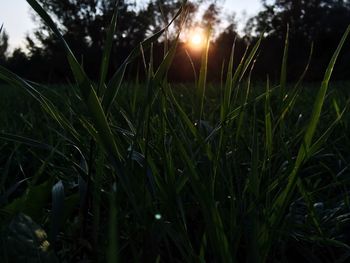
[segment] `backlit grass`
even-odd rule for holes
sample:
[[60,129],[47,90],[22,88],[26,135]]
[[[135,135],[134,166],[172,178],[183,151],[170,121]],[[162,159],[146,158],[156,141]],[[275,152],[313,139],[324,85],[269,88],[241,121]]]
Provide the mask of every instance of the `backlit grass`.
[[[82,259],[112,262],[290,262],[307,259],[313,262],[347,262],[349,255],[349,237],[345,231],[349,225],[348,178],[349,155],[347,83],[338,83],[336,88],[328,89],[331,74],[350,29],[346,31],[330,62],[321,84],[316,89],[302,83],[303,74],[296,84],[289,86],[286,82],[287,74],[288,36],[286,42],[279,84],[267,79],[265,83],[251,83],[255,63],[262,39],[249,48],[237,68],[233,67],[234,49],[228,61],[228,72],[220,85],[206,82],[209,40],[203,52],[201,69],[195,85],[170,84],[167,80],[167,74],[177,47],[176,41],[169,49],[159,67],[155,67],[152,58],[145,64],[146,80],[124,81],[124,74],[128,66],[160,37],[165,29],[146,40],[132,52],[111,79],[107,80],[109,56],[116,23],[116,13],[112,19],[101,64],[101,77],[97,84],[90,80],[51,19],[35,0],[26,0],[50,27],[61,42],[76,80],[74,86],[46,87],[28,81],[0,66],[0,78],[10,85],[0,87],[2,105],[0,143],[1,154],[0,217],[2,228],[2,258],[8,262],[20,261],[18,250],[24,251],[33,262],[37,260],[76,262]],[[49,236],[34,236],[42,227]],[[182,11],[173,19],[182,19]]]

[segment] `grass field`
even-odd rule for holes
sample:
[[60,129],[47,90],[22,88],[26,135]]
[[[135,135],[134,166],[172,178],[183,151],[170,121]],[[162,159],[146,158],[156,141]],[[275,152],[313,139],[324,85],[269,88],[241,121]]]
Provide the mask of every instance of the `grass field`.
[[[0,86],[1,125],[0,132],[0,186],[1,258],[8,262],[250,262],[348,262],[350,255],[350,237],[347,232],[350,226],[349,179],[349,82],[329,84],[332,72],[350,28],[345,33],[325,73],[322,83],[303,84],[302,75],[299,82],[287,85],[287,57],[281,63],[281,79],[277,83],[267,82],[251,83],[251,77],[254,73],[254,60],[259,49],[260,41],[250,48],[238,67],[234,69],[231,56],[228,71],[221,84],[206,83],[207,51],[203,51],[202,66],[195,84],[184,85],[167,83],[167,75],[176,47],[172,45],[159,68],[154,68],[152,59],[145,64],[146,80],[124,81],[123,76],[125,68],[141,51],[137,48],[111,79],[107,81],[109,50],[115,25],[114,15],[101,67],[101,80],[97,83],[90,81],[51,20],[34,0],[28,1],[42,18],[48,23],[62,43],[77,83],[73,85],[48,87],[29,82],[0,66],[0,77],[9,84]],[[146,48],[161,35],[157,34],[141,44]]]

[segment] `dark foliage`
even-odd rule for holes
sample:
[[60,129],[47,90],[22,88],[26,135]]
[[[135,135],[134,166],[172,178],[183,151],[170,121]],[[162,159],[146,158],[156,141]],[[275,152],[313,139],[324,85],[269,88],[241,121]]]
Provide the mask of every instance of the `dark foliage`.
[[[282,56],[282,49],[287,29],[289,26],[289,40],[290,44],[289,57],[289,76],[292,80],[301,74],[308,57],[311,44],[314,43],[314,54],[308,76],[308,79],[317,80],[321,77],[336,45],[350,22],[350,1],[328,0],[276,0],[275,3],[269,4],[263,1],[264,9],[255,17],[250,20],[247,26],[247,31],[254,32],[261,35],[264,31],[267,36],[265,40],[263,51],[257,64],[257,71],[262,75],[267,73],[276,78],[280,74],[275,70],[279,68],[277,64]],[[344,58],[338,65],[335,74],[335,78],[342,79],[348,79],[349,77],[345,70],[347,62]],[[342,58],[350,57],[349,49],[346,47]]]
[[8,49],[8,34],[7,36],[6,32],[1,32],[2,27],[0,27],[0,64],[2,64],[6,62],[6,53]]
[[[313,58],[306,79],[311,80],[319,80],[324,72],[327,63],[341,36],[350,22],[350,2],[335,0],[277,0],[272,3],[263,0],[263,10],[254,17],[250,19],[246,26],[247,36],[239,36],[235,28],[235,22],[231,21],[230,26],[218,34],[217,38],[213,40],[210,51],[209,70],[208,80],[213,81],[220,81],[221,73],[224,63],[228,63],[232,45],[236,38],[237,59],[243,54],[249,43],[254,43],[263,32],[266,36],[263,42],[263,47],[256,64],[254,78],[259,79],[265,79],[268,74],[272,80],[277,80],[280,74],[279,70],[287,27],[289,27],[289,43],[288,77],[290,81],[296,80],[303,70],[308,59],[310,47],[314,42],[314,49]],[[69,0],[40,0],[39,2],[49,11],[60,25],[65,38],[91,78],[97,80],[99,73],[100,59],[103,49],[105,36],[114,6],[114,1],[92,0],[73,1]],[[6,59],[7,36],[4,32],[0,44],[0,61],[22,76],[39,81],[54,83],[67,81],[70,75],[68,66],[62,48],[46,25],[38,20],[38,27],[33,37],[27,37],[27,47],[29,55],[24,54],[21,50],[15,50],[12,55]],[[117,31],[114,37],[110,74],[119,66],[134,47],[149,35],[157,31],[169,22],[175,13],[180,2],[174,0],[150,1],[145,8],[138,10],[135,5],[129,1],[121,0],[118,6],[119,11]],[[216,30],[215,26],[222,19],[220,15],[221,11],[216,1],[201,0],[189,2],[187,10],[188,14],[185,28],[198,25]],[[195,80],[189,56],[185,53],[189,53],[196,69],[200,68],[200,54],[187,49],[186,43],[180,43],[169,78],[173,81],[186,82]],[[335,79],[345,80],[350,78],[346,70],[350,56],[349,48],[345,48],[334,75]],[[164,37],[154,46],[153,53],[155,62],[160,61],[164,55]],[[210,2],[200,22],[193,21],[194,15],[198,8],[203,2]],[[128,74],[134,76],[136,72],[143,76],[143,62],[141,58],[133,67],[128,69]],[[168,32],[169,39],[174,39],[181,23],[177,22],[174,29]]]

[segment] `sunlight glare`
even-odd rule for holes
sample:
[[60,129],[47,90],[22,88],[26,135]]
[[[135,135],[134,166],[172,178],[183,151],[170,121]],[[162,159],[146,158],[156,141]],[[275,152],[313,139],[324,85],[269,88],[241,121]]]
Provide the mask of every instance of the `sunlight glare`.
[[191,40],[191,41],[193,45],[201,45],[202,41],[202,36],[199,34],[197,34],[193,36]]
[[198,29],[193,31],[189,39],[189,45],[192,49],[199,50],[203,48],[205,44],[205,40],[204,33],[200,30]]

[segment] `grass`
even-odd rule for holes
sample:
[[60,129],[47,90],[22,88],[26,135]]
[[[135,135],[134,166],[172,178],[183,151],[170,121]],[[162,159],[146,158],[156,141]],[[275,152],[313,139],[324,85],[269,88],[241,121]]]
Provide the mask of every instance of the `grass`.
[[[302,84],[302,76],[296,84],[289,87],[286,81],[287,71],[288,37],[281,67],[280,83],[251,83],[255,61],[262,38],[248,50],[237,68],[233,68],[234,47],[228,67],[228,73],[221,85],[206,83],[207,51],[203,52],[202,66],[195,85],[175,85],[167,82],[167,73],[176,50],[176,43],[168,49],[160,66],[156,69],[151,58],[145,65],[147,80],[124,81],[124,74],[128,66],[164,32],[166,28],[145,41],[134,50],[109,81],[106,78],[116,13],[112,19],[101,64],[101,77],[97,85],[89,79],[50,18],[35,0],[27,1],[49,26],[61,41],[76,80],[75,86],[47,87],[29,82],[0,66],[0,77],[10,85],[1,87],[2,125],[0,136],[0,161],[2,174],[0,189],[1,252],[5,262],[21,261],[18,250],[30,260],[74,262],[80,260],[103,262],[291,262],[297,260],[316,262],[347,262],[350,256],[349,237],[345,231],[349,227],[348,172],[349,162],[348,83],[339,83],[329,89],[331,74],[350,29],[344,35],[328,67],[321,85],[314,88]],[[174,19],[183,19],[181,9]]]

